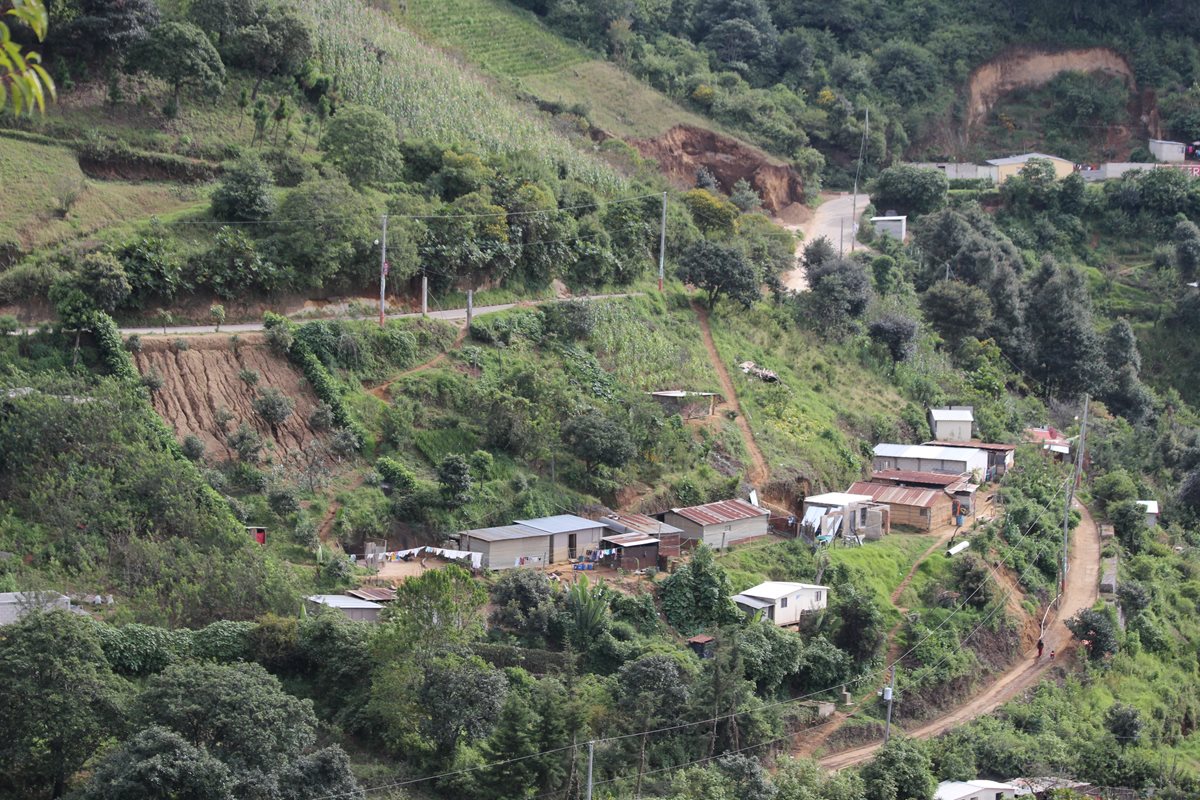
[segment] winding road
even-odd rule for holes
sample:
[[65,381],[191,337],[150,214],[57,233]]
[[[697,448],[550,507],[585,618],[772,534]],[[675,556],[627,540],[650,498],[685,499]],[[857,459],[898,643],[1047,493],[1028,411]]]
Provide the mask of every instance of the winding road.
[[[1101,554],[1099,531],[1088,509],[1077,501],[1074,506],[1083,515],[1080,524],[1075,531],[1069,553],[1069,570],[1066,589],[1058,611],[1044,635],[1047,650],[1065,654],[1074,647],[1072,636],[1064,623],[1080,611],[1092,606],[1097,601]],[[1053,665],[1048,655],[1039,661],[1035,659],[1035,652],[1030,651],[1025,658],[1000,675],[965,703],[941,716],[906,731],[907,736],[918,738],[931,738],[990,712],[1034,686]],[[859,764],[870,759],[883,743],[878,742],[829,755],[819,762],[828,769],[836,770]]]
[[[846,254],[854,248],[865,247],[854,242],[853,231],[854,221],[856,217],[855,198],[851,193],[822,194],[822,203],[816,207],[811,218],[803,223],[784,226],[791,230],[803,233],[803,240],[797,246],[796,268],[783,276],[784,286],[794,291],[805,291],[809,288],[806,273],[801,261],[803,245],[821,237],[827,238],[836,250],[839,246]],[[857,196],[857,213],[861,214],[870,199],[864,192]]]

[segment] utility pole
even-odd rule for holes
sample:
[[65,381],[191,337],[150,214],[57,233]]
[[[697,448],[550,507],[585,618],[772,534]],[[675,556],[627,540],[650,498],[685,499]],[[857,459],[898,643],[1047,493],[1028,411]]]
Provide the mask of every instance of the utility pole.
[[844,218],[839,221],[839,258],[844,255]]
[[588,741],[588,758],[587,777],[586,800],[592,800],[593,786],[593,772],[594,750],[594,741]]
[[467,298],[466,315],[467,327],[469,328],[473,319],[473,289],[467,289]]
[[1081,475],[1085,447],[1090,396],[1085,394],[1080,437],[1077,449],[1074,467],[1068,490],[1063,520],[1061,583],[1059,591],[1061,596],[1065,595],[1067,573],[1069,568],[1068,544],[1070,513],[1076,487]]
[[895,663],[893,663],[890,669],[889,676],[889,683],[884,689],[883,696],[887,703],[887,711],[885,725],[884,745],[888,743],[890,736],[890,727],[892,712],[894,693]]
[[385,297],[386,285],[386,280],[389,270],[386,253],[387,253],[387,228],[388,214],[382,214],[381,251],[380,274],[380,302],[379,323],[381,328],[385,326],[386,310],[386,301]]
[[661,294],[663,292],[664,282],[665,250],[666,215],[667,213],[667,192],[663,192],[662,199],[660,226],[660,238],[658,274],[658,287]]
[[428,298],[428,284],[427,275],[423,272],[421,280],[421,291],[422,295],[421,304],[421,313],[422,317],[427,316]]
[[856,240],[857,222],[857,198],[859,174],[862,168],[865,155],[865,149],[869,133],[869,107],[865,109],[865,123],[859,158],[854,184],[852,204],[852,234],[851,251],[854,252]]

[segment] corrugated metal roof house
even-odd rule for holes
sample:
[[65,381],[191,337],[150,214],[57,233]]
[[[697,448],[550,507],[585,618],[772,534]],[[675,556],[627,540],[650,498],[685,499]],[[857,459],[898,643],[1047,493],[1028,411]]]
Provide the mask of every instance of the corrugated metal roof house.
[[66,596],[54,591],[32,591],[28,592],[8,592],[0,593],[0,625],[5,625],[17,622],[27,614],[35,611],[70,610],[70,600]]
[[335,609],[351,620],[359,621],[376,622],[383,607],[378,603],[347,595],[313,595],[305,599],[315,611],[324,608]]
[[769,511],[743,500],[734,499],[685,508],[674,508],[664,514],[664,521],[681,529],[684,541],[703,542],[713,548],[722,548],[740,541],[768,535]]
[[946,473],[951,474],[972,473],[978,469],[980,477],[986,474],[988,466],[988,457],[986,452],[977,448],[919,445],[907,445],[882,443],[875,446],[873,467],[875,471],[892,470],[899,470]]
[[733,597],[734,602],[748,614],[761,613],[780,627],[797,623],[804,614],[815,612],[827,607],[829,588],[824,586],[802,583],[769,581],[748,589]]
[[599,522],[574,515],[565,514],[526,520],[518,520],[515,524],[462,531],[459,536],[461,549],[482,554],[482,567],[494,570],[524,566],[538,566],[576,559],[587,550],[596,548],[606,527]]
[[857,482],[848,489],[852,493],[870,496],[875,501],[889,506],[891,524],[908,526],[921,530],[931,530],[951,522],[954,501],[944,489],[921,487],[907,487],[869,482]]

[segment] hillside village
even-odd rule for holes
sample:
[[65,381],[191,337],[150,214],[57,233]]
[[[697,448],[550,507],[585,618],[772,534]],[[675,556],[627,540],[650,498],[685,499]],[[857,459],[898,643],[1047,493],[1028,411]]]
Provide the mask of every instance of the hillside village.
[[335,800],[953,800],[1200,797],[1200,560],[1200,377],[1192,346],[1200,319],[1200,33],[1187,9],[1105,0],[1096,5],[822,4],[770,0],[613,4],[594,0],[8,0],[0,17],[0,688],[0,800]]

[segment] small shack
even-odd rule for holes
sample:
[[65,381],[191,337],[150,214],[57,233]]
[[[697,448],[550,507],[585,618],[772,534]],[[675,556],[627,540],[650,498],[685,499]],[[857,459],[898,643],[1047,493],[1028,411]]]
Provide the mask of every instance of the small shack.
[[713,415],[717,403],[721,400],[720,395],[712,392],[689,391],[683,390],[664,390],[650,393],[651,397],[668,413],[677,414],[685,419],[695,419],[708,417]]
[[870,219],[875,233],[882,236],[888,236],[901,242],[907,241],[907,215],[892,215],[890,216],[877,216]]
[[997,172],[996,183],[1001,184],[1017,174],[1031,161],[1036,159],[1049,161],[1054,170],[1055,179],[1062,179],[1072,174],[1075,170],[1074,162],[1060,157],[1034,152],[1007,157],[986,160],[986,163],[996,168]]
[[935,440],[924,444],[933,446],[966,447],[981,450],[987,454],[988,464],[985,479],[989,481],[998,480],[1010,469],[1015,465],[1016,444],[989,443],[976,440],[963,441]]
[[769,581],[758,585],[737,595],[732,598],[739,608],[749,616],[761,613],[778,626],[786,626],[798,623],[804,615],[827,608],[829,588],[824,586],[800,583]]
[[602,563],[619,569],[634,570],[657,566],[659,554],[659,539],[640,533],[614,534],[602,537],[599,547]]
[[387,603],[395,600],[396,596],[396,589],[385,587],[361,587],[354,589],[347,590],[346,594],[367,601],[379,603]]
[[267,528],[262,526],[245,526],[248,535],[257,543],[261,545],[266,545]]
[[624,512],[612,512],[598,518],[598,521],[611,531],[617,533],[637,533],[656,538],[659,543],[659,557],[678,558],[681,554],[681,536],[683,531],[679,528],[643,514]]
[[314,595],[306,598],[311,611],[317,612],[327,609],[335,609],[349,619],[354,621],[377,622],[383,606],[378,603],[347,595]]
[[707,659],[713,656],[713,649],[715,641],[715,637],[705,634],[698,634],[687,639],[687,643],[690,649],[701,659]]
[[973,407],[967,406],[952,406],[944,408],[931,408],[928,412],[928,420],[934,439],[949,442],[963,442],[971,440],[973,425]]
[[1029,428],[1025,429],[1024,433],[1026,440],[1038,444],[1056,460],[1065,462],[1070,454],[1070,440],[1052,426]]
[[481,553],[483,568],[494,570],[526,566],[535,567],[576,559],[588,550],[595,550],[606,527],[599,522],[568,514],[527,520],[518,520],[515,524],[462,531],[459,535],[460,547],[465,551]]
[[1148,139],[1148,148],[1151,154],[1159,161],[1168,163],[1185,161],[1186,146],[1185,142],[1153,139]]
[[801,528],[820,542],[829,542],[838,536],[868,540],[877,540],[890,532],[890,512],[886,505],[875,502],[871,495],[841,492],[831,492],[804,498]]
[[925,531],[951,524],[953,520],[954,500],[943,490],[920,487],[906,487],[868,482],[856,482],[847,491],[852,494],[869,496],[874,502],[886,504],[889,509],[889,520],[892,525],[900,525]]
[[943,473],[957,475],[966,473],[982,477],[987,473],[988,461],[987,453],[976,448],[881,443],[874,447],[874,471],[896,470]]
[[900,486],[908,486],[933,488],[945,491],[949,487],[968,477],[967,475],[955,475],[946,473],[926,472],[893,469],[873,471],[869,482]]
[[684,542],[693,544],[702,542],[714,548],[724,548],[735,543],[768,535],[770,512],[739,498],[683,508],[674,508],[664,513],[664,522],[679,528]]
[[42,612],[57,610],[70,611],[71,607],[69,598],[59,592],[51,591],[29,591],[27,592],[8,592],[0,593],[0,625],[5,625],[17,622],[27,614],[37,611]]
[[1153,528],[1157,526],[1159,514],[1159,503],[1155,500],[1137,500],[1137,504],[1145,510],[1145,522],[1147,526]]
[[943,781],[939,783],[933,800],[1011,800],[1017,796],[1018,789],[1015,785],[987,780],[973,780],[969,781]]

